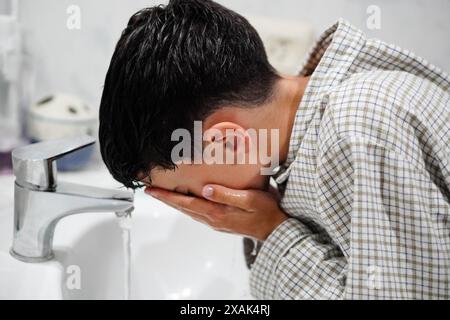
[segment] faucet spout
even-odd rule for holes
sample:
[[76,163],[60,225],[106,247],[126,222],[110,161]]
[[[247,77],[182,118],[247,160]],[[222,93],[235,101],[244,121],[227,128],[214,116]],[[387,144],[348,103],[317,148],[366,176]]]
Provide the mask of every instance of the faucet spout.
[[13,243],[10,252],[15,258],[27,262],[36,262],[50,260],[53,256],[53,237],[56,226],[59,220],[69,215],[92,212],[130,212],[133,208],[134,194],[127,191],[113,190],[57,181],[57,166],[55,160],[67,154],[93,144],[95,140],[88,136],[80,136],[70,138],[37,143],[15,149],[12,153],[12,157],[15,177],[14,214],[14,230]]
[[127,191],[113,190],[62,182],[58,184],[54,190],[44,191],[23,187],[16,182],[15,187],[15,205],[14,236],[11,254],[19,260],[27,262],[36,262],[45,261],[53,258],[53,237],[56,226],[59,220],[69,215],[92,212],[118,212],[129,211],[133,209],[133,194]]

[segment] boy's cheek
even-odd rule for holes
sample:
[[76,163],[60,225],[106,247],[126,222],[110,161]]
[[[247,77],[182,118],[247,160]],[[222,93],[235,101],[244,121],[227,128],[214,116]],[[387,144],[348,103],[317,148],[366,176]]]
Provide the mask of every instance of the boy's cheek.
[[242,165],[221,165],[220,168],[211,173],[206,177],[204,177],[203,182],[205,182],[201,185],[201,189],[205,184],[218,184],[233,189],[241,190],[254,189],[264,189],[267,181],[268,181],[268,176],[262,176],[258,166]]
[[215,184],[222,185],[229,188],[242,190],[251,189],[265,189],[269,177],[260,175],[259,167],[246,165],[204,165],[181,165],[174,171],[169,170],[165,171],[161,171],[152,176],[153,186],[173,191],[183,189],[185,193],[189,193],[202,198],[202,189],[207,184]]

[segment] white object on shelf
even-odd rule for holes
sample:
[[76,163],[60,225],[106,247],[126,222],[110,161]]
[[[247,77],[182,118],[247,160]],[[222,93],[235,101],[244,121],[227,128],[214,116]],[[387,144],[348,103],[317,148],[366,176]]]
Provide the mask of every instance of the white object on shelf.
[[97,113],[81,99],[75,96],[68,94],[54,94],[44,98],[36,103],[30,108],[28,118],[28,134],[31,139],[40,140],[58,139],[76,135],[87,134],[92,136],[96,134],[97,120]]
[[307,54],[314,41],[314,34],[312,25],[306,21],[282,20],[257,16],[248,16],[246,17],[259,33],[264,43],[269,60],[274,67],[279,71],[291,75],[295,75],[299,72],[306,54]]

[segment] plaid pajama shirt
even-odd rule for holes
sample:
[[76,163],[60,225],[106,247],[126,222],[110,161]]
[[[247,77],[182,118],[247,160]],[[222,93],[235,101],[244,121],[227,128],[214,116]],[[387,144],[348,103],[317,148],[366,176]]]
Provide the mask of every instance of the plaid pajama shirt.
[[310,54],[300,74],[311,77],[297,112],[290,143],[288,159],[284,165],[285,171],[275,179],[284,190],[281,206],[291,217],[276,228],[263,244],[251,268],[250,284],[252,293],[256,298],[271,299],[450,299],[450,79],[446,74],[424,60],[409,52],[377,40],[367,39],[362,33],[343,20],[339,21],[322,35]]

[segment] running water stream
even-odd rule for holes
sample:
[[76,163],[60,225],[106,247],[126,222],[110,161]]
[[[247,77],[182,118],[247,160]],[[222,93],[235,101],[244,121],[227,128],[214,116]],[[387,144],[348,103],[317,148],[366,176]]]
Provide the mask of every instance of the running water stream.
[[122,237],[124,260],[124,299],[129,301],[131,290],[131,225],[132,227],[131,220],[131,211],[124,213],[117,213],[119,220],[119,225],[122,230]]

